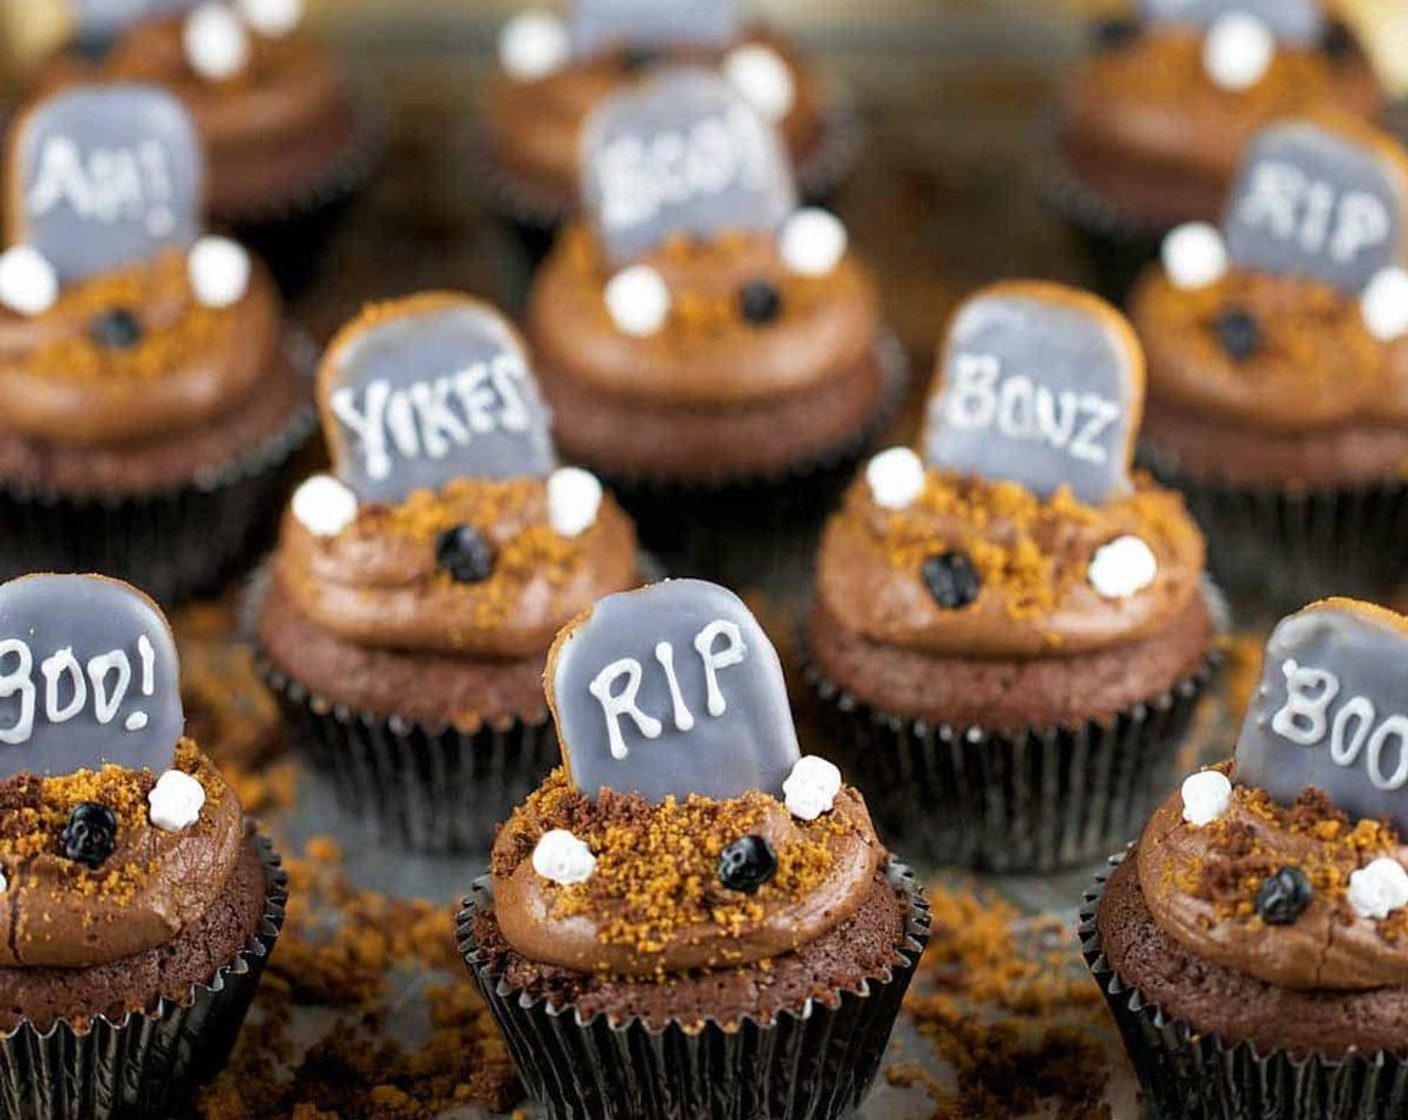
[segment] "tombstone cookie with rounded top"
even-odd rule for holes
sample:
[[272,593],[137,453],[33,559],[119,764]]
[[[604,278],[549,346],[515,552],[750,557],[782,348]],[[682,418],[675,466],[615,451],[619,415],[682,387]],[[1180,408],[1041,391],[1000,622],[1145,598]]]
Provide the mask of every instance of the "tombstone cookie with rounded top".
[[1153,24],[1189,25],[1200,28],[1210,27],[1225,15],[1238,14],[1252,16],[1266,25],[1280,42],[1296,46],[1309,46],[1319,42],[1325,33],[1325,17],[1321,5],[1314,0],[1140,0],[1140,12],[1144,19]]
[[575,786],[590,797],[604,789],[638,793],[653,801],[696,794],[717,799],[735,798],[755,789],[778,797],[800,754],[780,660],[771,642],[742,601],[730,591],[706,581],[682,579],[609,596],[560,633],[550,652],[546,674],[548,701],[555,717],[564,763]]
[[1267,643],[1260,685],[1250,703],[1236,748],[1234,777],[1241,784],[1265,789],[1280,802],[1290,803],[1308,786],[1326,792],[1336,807],[1356,818],[1389,818],[1401,832],[1408,833],[1408,618],[1378,606],[1347,599],[1330,599],[1315,603],[1281,621]]
[[1278,123],[1260,132],[1249,147],[1228,200],[1223,223],[1230,259],[1249,270],[1304,276],[1321,281],[1348,295],[1359,295],[1381,270],[1405,266],[1405,206],[1408,202],[1408,158],[1394,140],[1367,127],[1346,123],[1334,126],[1305,120]]
[[732,42],[738,34],[738,0],[573,0],[569,19],[569,30],[573,50],[577,57],[588,57],[614,45],[658,48],[676,46],[720,47]]
[[160,773],[170,767],[184,727],[177,649],[167,620],[152,600],[126,583],[100,576],[37,574],[0,584],[0,780],[25,772],[47,777],[110,764]]
[[152,259],[165,251],[188,248],[200,234],[204,184],[204,161],[200,138],[186,109],[176,97],[161,88],[131,84],[74,87],[44,99],[25,112],[16,123],[8,149],[8,242],[26,245],[46,258],[61,281],[71,282]]
[[505,317],[485,303],[452,293],[429,293],[373,307],[339,333],[325,356],[318,378],[319,402],[336,475],[363,501],[398,503],[420,488],[435,491],[458,478],[506,479],[520,477],[547,478],[558,464],[551,436],[551,417],[531,372],[524,343]]
[[696,67],[673,67],[645,83],[611,98],[589,118],[581,143],[584,209],[612,264],[622,265],[678,234],[708,239],[725,230],[775,231],[797,206],[790,162],[775,131],[737,90],[716,72]]
[[1081,502],[1098,505],[1131,489],[1130,468],[1146,395],[1143,351],[1126,320],[1102,299],[1063,286],[1040,282],[1007,282],[987,288],[966,301],[955,313],[941,357],[939,376],[927,412],[922,450],[929,465],[973,474],[992,481],[1016,481],[1044,498],[1066,485]]

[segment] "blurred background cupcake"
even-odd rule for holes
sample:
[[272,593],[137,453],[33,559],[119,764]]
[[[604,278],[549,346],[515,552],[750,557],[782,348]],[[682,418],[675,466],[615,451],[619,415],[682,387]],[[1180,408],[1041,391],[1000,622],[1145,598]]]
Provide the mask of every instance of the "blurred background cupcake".
[[845,226],[825,210],[797,209],[792,176],[771,128],[726,81],[706,69],[678,67],[606,102],[588,124],[584,145],[585,220],[566,229],[532,286],[525,324],[564,453],[612,481],[639,521],[645,540],[677,571],[749,580],[777,565],[791,544],[809,542],[846,463],[854,460],[893,410],[904,385],[904,365],[883,333],[874,278],[849,248]]
[[1213,567],[1229,589],[1248,600],[1282,605],[1338,590],[1384,595],[1403,577],[1408,560],[1402,543],[1408,520],[1408,489],[1402,475],[1408,456],[1408,274],[1403,232],[1408,226],[1408,156],[1395,138],[1354,120],[1322,118],[1281,121],[1253,138],[1219,227],[1203,224],[1179,226],[1165,241],[1163,262],[1142,278],[1131,299],[1131,317],[1148,353],[1150,394],[1142,454],[1162,480],[1183,490],[1209,537]]
[[1063,96],[1056,142],[1059,152],[1049,195],[1088,244],[1104,293],[1119,302],[1142,264],[1156,255],[1160,237],[1178,223],[1215,218],[1251,135],[1280,117],[1328,109],[1372,119],[1382,115],[1388,100],[1353,28],[1319,0],[1273,0],[1189,5],[1168,0],[1143,0],[1136,15],[1108,17],[1094,24],[1092,52],[1070,77]]
[[336,475],[317,475],[300,486],[285,516],[280,543],[249,604],[263,672],[279,701],[293,742],[332,780],[347,809],[405,847],[426,851],[487,850],[497,822],[551,769],[555,741],[540,685],[547,648],[559,628],[600,597],[640,581],[634,527],[592,475],[575,468],[557,469],[549,421],[520,340],[503,316],[483,303],[450,293],[429,293],[370,307],[333,340],[319,376],[319,399]]
[[580,149],[586,120],[612,95],[628,91],[670,65],[697,64],[720,72],[780,133],[803,193],[811,201],[824,201],[847,169],[857,146],[857,126],[844,101],[818,73],[815,66],[780,32],[742,19],[742,0],[701,0],[674,6],[606,0],[569,0],[565,17],[543,8],[521,12],[506,23],[499,38],[498,69],[487,86],[483,111],[498,203],[544,250],[555,226],[581,209]]
[[313,430],[311,358],[307,341],[284,325],[277,288],[264,265],[234,241],[205,235],[200,206],[206,176],[198,137],[183,104],[158,86],[75,86],[29,105],[12,124],[7,149],[7,238],[0,266],[0,556],[3,572],[94,570],[136,581],[165,604],[218,591],[223,580],[264,548],[286,491],[288,463]]
[[158,0],[116,5],[101,0],[69,0],[69,35],[32,76],[33,88],[42,95],[75,83],[136,82],[164,86],[183,100],[197,124],[210,168],[205,201],[211,221],[232,231],[271,264],[287,292],[301,289],[315,274],[332,229],[374,165],[380,140],[378,111],[356,93],[329,49],[302,29],[304,0],[239,0],[235,3]]

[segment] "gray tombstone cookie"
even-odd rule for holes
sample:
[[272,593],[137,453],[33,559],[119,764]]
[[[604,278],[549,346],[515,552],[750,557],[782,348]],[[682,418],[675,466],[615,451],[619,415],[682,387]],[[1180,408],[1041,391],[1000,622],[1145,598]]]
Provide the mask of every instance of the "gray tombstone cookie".
[[156,19],[194,9],[203,0],[68,0],[78,38],[87,41],[103,41],[111,38],[133,24]]
[[52,264],[61,281],[73,281],[157,257],[162,251],[189,246],[199,234],[205,172],[201,142],[189,114],[178,99],[160,88],[129,84],[75,87],[44,99],[23,114],[12,137],[8,153],[10,242],[32,245]]
[[570,32],[573,49],[577,57],[589,57],[612,45],[667,47],[676,45],[718,47],[732,42],[738,34],[737,0],[573,0],[570,17]]
[[1281,621],[1267,643],[1260,687],[1252,698],[1236,748],[1235,778],[1242,785],[1264,788],[1281,803],[1291,803],[1307,785],[1326,792],[1336,807],[1356,818],[1390,818],[1401,832],[1408,833],[1408,619],[1380,607],[1345,599],[1318,602]]
[[776,796],[800,754],[780,661],[773,645],[742,601],[730,591],[705,581],[682,578],[601,599],[586,619],[571,625],[558,636],[549,657],[546,683],[567,770],[578,789],[593,797],[603,788],[641,794],[653,802],[696,794],[717,799],[735,798],[755,789]]
[[1320,280],[1349,295],[1359,295],[1379,269],[1404,265],[1405,204],[1408,200],[1408,161],[1387,137],[1381,142],[1351,136],[1308,121],[1290,121],[1273,125],[1259,133],[1248,149],[1229,198],[1223,223],[1231,260],[1252,270],[1302,275]]
[[677,233],[706,238],[725,230],[775,230],[797,206],[790,162],[772,126],[718,73],[698,67],[673,67],[636,88],[615,95],[592,114],[585,128],[581,147],[585,211],[611,262],[620,266]]
[[955,314],[941,359],[940,375],[928,409],[922,447],[929,465],[974,474],[992,481],[1016,481],[1044,498],[1065,484],[1081,502],[1096,505],[1130,490],[1130,461],[1142,416],[1145,388],[1143,352],[1124,318],[1098,298],[1057,285],[1033,282],[1008,282],[991,287],[970,298]]
[[40,574],[0,583],[0,780],[25,772],[48,777],[112,764],[159,773],[170,767],[184,726],[176,645],[164,615],[148,597],[125,583],[100,576]]
[[1325,18],[1321,5],[1314,0],[1140,0],[1140,12],[1148,22],[1163,24],[1187,24],[1206,28],[1223,15],[1233,12],[1245,13],[1259,18],[1273,31],[1278,41],[1295,46],[1310,46],[1320,41],[1325,31]]
[[319,397],[335,472],[364,501],[398,503],[418,488],[436,491],[455,478],[503,479],[548,476],[558,464],[551,436],[551,416],[529,367],[524,343],[504,316],[485,303],[457,295],[434,292],[378,306],[344,330],[329,349],[319,375]]

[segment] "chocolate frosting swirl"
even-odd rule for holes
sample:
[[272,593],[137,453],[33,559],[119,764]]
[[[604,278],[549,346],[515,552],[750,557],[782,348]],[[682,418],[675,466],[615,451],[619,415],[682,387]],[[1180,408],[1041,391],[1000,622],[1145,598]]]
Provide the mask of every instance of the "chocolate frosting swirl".
[[[854,372],[870,355],[879,327],[878,297],[872,277],[853,255],[847,255],[830,275],[816,279],[789,272],[780,259],[775,237],[769,234],[729,234],[705,243],[676,239],[642,259],[661,273],[672,294],[675,309],[661,331],[644,339],[625,334],[612,321],[603,296],[611,274],[584,226],[571,227],[537,275],[528,310],[527,331],[537,359],[547,368],[569,372],[575,382],[606,395],[682,408],[694,404],[720,406],[786,398]],[[770,283],[782,297],[788,313],[762,330],[744,320],[739,310],[739,289],[759,279]]]
[[[451,483],[437,495],[421,490],[399,506],[363,505],[355,521],[333,538],[316,537],[290,513],[285,517],[275,571],[281,586],[300,613],[336,635],[363,646],[505,659],[545,652],[559,628],[603,596],[638,585],[635,527],[608,494],[604,496],[596,522],[577,538],[563,538],[549,525],[545,484],[536,478],[507,481],[463,480]],[[498,552],[492,576],[478,583],[456,583],[436,564],[436,541],[440,534],[459,525],[473,525]]]
[[[277,361],[281,306],[270,275],[257,263],[246,295],[232,307],[216,310],[198,304],[190,287],[184,254],[170,253],[153,262],[89,280],[64,291],[52,309],[32,319],[0,310],[0,431],[69,446],[116,445],[194,429],[242,404]],[[104,348],[91,338],[95,318],[119,308],[134,315],[143,331],[139,342],[127,349]]]
[[[505,939],[523,956],[541,963],[617,977],[648,978],[701,969],[737,967],[794,952],[852,917],[868,894],[876,872],[887,859],[858,792],[842,789],[832,810],[811,823],[797,820],[776,800],[759,792],[721,803],[694,796],[681,805],[671,800],[654,807],[638,796],[603,792],[594,803],[572,788],[560,770],[516,812],[499,834],[492,860],[496,916]],[[559,886],[541,878],[530,858],[540,837],[554,827],[568,829],[590,846],[598,858],[595,875],[583,885]],[[778,856],[778,875],[754,894],[728,890],[718,882],[716,872],[722,847],[746,835],[764,836]]]
[[1214,218],[1248,142],[1258,130],[1276,120],[1332,106],[1355,117],[1370,118],[1378,114],[1386,98],[1370,65],[1362,55],[1333,61],[1320,51],[1279,46],[1265,76],[1248,90],[1222,90],[1208,77],[1203,61],[1204,34],[1179,27],[1145,28],[1130,42],[1091,54],[1072,79],[1063,95],[1064,146],[1083,176],[1149,221],[1171,224],[1195,217]]
[[[1308,791],[1290,811],[1277,806],[1261,792],[1237,786],[1229,812],[1211,825],[1195,826],[1183,820],[1183,798],[1176,791],[1155,813],[1137,845],[1138,874],[1144,898],[1159,927],[1189,950],[1221,966],[1290,989],[1359,991],[1408,983],[1408,923],[1402,910],[1379,922],[1359,917],[1346,900],[1349,874],[1380,856],[1408,859],[1408,850],[1393,833],[1374,822],[1352,822],[1334,810],[1318,791]],[[1255,899],[1264,877],[1285,866],[1305,870],[1314,891],[1309,907],[1288,925],[1270,925],[1256,915]]]
[[[78,969],[117,961],[161,945],[201,918],[217,900],[240,858],[244,837],[241,805],[211,762],[188,740],[181,741],[175,766],[196,778],[206,790],[206,801],[197,822],[178,832],[167,832],[150,824],[146,796],[156,782],[156,775],[113,767],[44,780],[24,774],[0,784],[0,866],[9,884],[0,895],[0,925],[7,933],[0,941],[0,967],[46,967]],[[65,858],[60,837],[70,809],[81,801],[97,801],[114,811],[119,823],[116,848],[98,869]]]
[[[1239,423],[1271,433],[1310,433],[1358,422],[1408,429],[1408,339],[1386,344],[1375,341],[1365,327],[1358,301],[1314,280],[1233,270],[1217,283],[1193,291],[1175,288],[1161,268],[1146,274],[1132,298],[1131,317],[1146,348],[1151,399],[1161,405]],[[1233,307],[1253,316],[1261,335],[1256,351],[1239,361],[1219,344],[1215,330],[1216,317]]]
[[[1199,597],[1206,546],[1178,495],[1138,476],[1133,493],[1098,508],[1082,505],[1062,490],[1045,502],[1015,483],[994,483],[930,469],[923,493],[903,512],[878,507],[863,475],[853,484],[826,528],[818,562],[817,595],[826,612],[852,633],[882,643],[935,654],[982,658],[1029,658],[1084,653],[1118,646],[1159,632]],[[1138,535],[1154,553],[1159,567],[1152,585],[1126,599],[1103,599],[1085,576],[1093,555],[1102,546],[1123,535]],[[974,603],[957,611],[938,606],[920,573],[929,557],[955,550],[967,553],[982,578],[982,589]]]
[[355,125],[349,93],[332,54],[308,36],[298,32],[279,38],[251,35],[251,61],[243,71],[229,80],[212,82],[195,73],[186,58],[183,42],[184,16],[139,22],[127,28],[105,57],[96,61],[73,49],[54,56],[40,72],[35,85],[40,93],[52,92],[69,84],[125,81],[163,85],[181,98],[191,113],[204,140],[210,172],[207,203],[213,213],[247,212],[311,187],[353,140]]

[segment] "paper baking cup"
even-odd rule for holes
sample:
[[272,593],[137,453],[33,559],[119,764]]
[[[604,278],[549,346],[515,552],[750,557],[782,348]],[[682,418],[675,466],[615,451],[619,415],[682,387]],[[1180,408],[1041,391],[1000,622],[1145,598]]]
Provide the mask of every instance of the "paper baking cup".
[[1170,227],[1144,219],[1119,207],[1076,176],[1059,153],[1059,127],[1054,121],[1044,121],[1037,128],[1033,147],[1038,154],[1036,173],[1039,193],[1046,206],[1068,226],[1086,252],[1098,293],[1121,308],[1141,273],[1160,256],[1163,238]]
[[1175,454],[1141,445],[1139,460],[1163,483],[1182,491],[1189,509],[1207,536],[1209,565],[1232,597],[1273,610],[1293,609],[1325,595],[1355,595],[1378,599],[1393,591],[1408,574],[1408,483],[1397,479],[1337,490],[1285,491],[1236,487],[1185,474]]
[[[1005,873],[1047,871],[1094,861],[1133,838],[1176,783],[1179,747],[1223,658],[1215,647],[1197,669],[1163,692],[1105,721],[1091,720],[1074,727],[1034,728],[1015,733],[929,723],[878,711],[827,677],[808,655],[803,671],[816,697],[826,739],[843,771],[859,778],[870,812],[884,838],[925,861]],[[1205,588],[1216,629],[1225,629],[1226,614],[1219,591]]]
[[81,1027],[62,1020],[43,1033],[25,1022],[0,1036],[0,1114],[8,1120],[119,1120],[169,1116],[224,1065],[234,1044],[283,923],[288,881],[268,840],[256,838],[264,865],[267,895],[261,927],[235,958],[218,968],[208,983],[193,985],[187,997],[179,1001],[163,997],[147,1012],[134,1012],[116,1022],[100,1016]]
[[904,943],[896,947],[904,961],[853,989],[837,991],[834,1007],[815,999],[766,1023],[749,1018],[726,1025],[711,1021],[687,1028],[677,1023],[655,1030],[639,1019],[613,1021],[603,1014],[585,1020],[570,1006],[558,1008],[511,986],[477,945],[473,929],[475,912],[493,907],[489,877],[478,880],[457,919],[457,947],[502,1032],[525,1086],[550,1120],[827,1120],[850,1115],[864,1098],[880,1067],[902,1000],[929,935],[929,911],[919,883],[906,867],[891,861],[890,880],[908,899],[909,913]]
[[247,246],[270,267],[284,295],[290,299],[304,292],[319,276],[338,228],[384,156],[387,140],[386,117],[380,103],[368,95],[358,95],[354,105],[355,120],[353,137],[344,151],[322,174],[317,181],[296,196],[283,198],[262,207],[217,215],[215,219],[230,228],[235,238]]
[[[358,818],[370,824],[384,841],[411,852],[485,854],[491,849],[498,825],[535,790],[561,761],[555,730],[550,718],[512,719],[469,731],[447,724],[435,725],[409,717],[356,708],[319,695],[274,662],[258,641],[258,618],[270,573],[266,564],[251,578],[241,609],[241,633],[253,649],[255,668],[278,703],[283,725],[293,745],[331,785],[340,803]],[[642,583],[659,581],[665,572],[651,556],[639,560]]]
[[676,575],[708,578],[735,588],[767,587],[779,582],[794,588],[811,567],[823,524],[852,480],[858,464],[891,425],[904,402],[910,375],[908,357],[897,338],[886,332],[876,344],[875,355],[884,379],[880,405],[857,432],[822,454],[769,475],[740,476],[711,483],[697,483],[616,473],[591,465],[635,520],[641,541]]
[[1121,980],[1111,967],[1102,950],[1096,913],[1110,873],[1107,869],[1083,898],[1079,931],[1083,956],[1113,1015],[1151,1111],[1160,1120],[1400,1120],[1408,1108],[1408,1065],[1403,1058],[1383,1051],[1330,1058],[1318,1053],[1261,1052],[1254,1044],[1200,1031],[1190,1024],[1169,1015]]
[[0,481],[0,579],[38,571],[95,572],[132,582],[168,609],[193,597],[213,593],[268,546],[291,481],[291,462],[315,431],[317,422],[310,391],[318,350],[309,339],[292,335],[285,346],[296,371],[308,379],[309,400],[291,413],[284,427],[233,461],[200,470],[195,477],[169,488],[142,493],[94,494],[52,491]]

